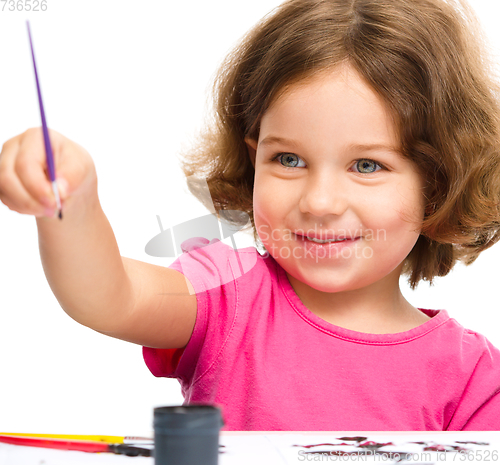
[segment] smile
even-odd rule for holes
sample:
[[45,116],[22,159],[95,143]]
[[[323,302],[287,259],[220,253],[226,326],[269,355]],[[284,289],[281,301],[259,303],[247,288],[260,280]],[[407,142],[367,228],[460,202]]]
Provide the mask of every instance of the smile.
[[336,237],[324,240],[309,236],[304,236],[295,234],[296,240],[299,242],[309,250],[314,251],[314,250],[331,249],[340,249],[345,247],[349,247],[361,239],[360,236],[352,238],[353,237]]
[[310,241],[319,244],[325,244],[343,242],[352,242],[357,240],[361,238],[361,236],[349,237],[345,235],[340,235],[336,236],[331,234],[329,238],[327,234],[315,235],[305,235],[294,233],[294,235],[298,240],[305,241]]
[[321,240],[307,236],[307,240],[313,241],[313,242],[322,244],[327,243],[336,242],[340,242],[345,241],[350,239],[343,238],[345,239],[335,239],[325,240]]

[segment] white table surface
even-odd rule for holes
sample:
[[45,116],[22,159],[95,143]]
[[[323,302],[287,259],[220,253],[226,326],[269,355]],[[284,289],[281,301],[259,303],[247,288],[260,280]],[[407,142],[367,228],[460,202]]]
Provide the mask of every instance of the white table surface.
[[[305,463],[360,463],[437,465],[443,463],[488,464],[497,465],[500,461],[497,456],[500,452],[500,432],[221,432],[220,443],[224,452],[219,455],[219,465],[281,465]],[[90,465],[109,464],[154,465],[154,459],[143,457],[129,457],[111,454],[94,454],[79,452],[53,450],[0,444],[0,465]],[[414,452],[411,460],[397,462],[387,456],[346,456],[304,455],[304,452],[339,450],[347,451],[355,449],[351,446],[322,446],[311,448],[295,447],[300,446],[325,443],[339,443],[338,437],[366,436],[367,440],[382,443],[392,442],[394,446],[385,446],[381,451]],[[423,452],[423,445],[409,444],[414,441],[425,441],[448,446],[457,445],[455,441],[471,441],[487,443],[490,445],[460,444],[470,450],[469,455],[462,455],[457,452],[440,453],[436,452]]]

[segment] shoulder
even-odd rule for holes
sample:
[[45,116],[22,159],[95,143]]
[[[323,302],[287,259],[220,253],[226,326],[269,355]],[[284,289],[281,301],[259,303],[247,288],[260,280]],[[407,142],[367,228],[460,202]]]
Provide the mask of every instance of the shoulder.
[[483,335],[475,331],[466,328],[453,318],[449,317],[445,310],[441,310],[439,326],[428,335],[432,338],[427,339],[425,349],[435,373],[440,373],[443,379],[455,383],[455,387],[463,390],[464,395],[475,390],[480,391],[485,395],[491,395],[500,389],[500,350],[496,347]]
[[447,318],[436,335],[436,341],[438,345],[435,347],[438,351],[437,356],[445,358],[450,362],[453,360],[455,367],[464,367],[465,370],[470,371],[482,366],[487,367],[497,367],[496,375],[500,381],[500,350],[496,347],[482,334],[473,330],[466,328],[453,318]]
[[176,353],[183,355],[173,364],[172,355],[169,351],[157,351],[152,355],[148,352],[148,356],[156,376],[176,377],[182,380],[184,387],[190,386],[212,369],[216,367],[224,348],[229,345],[229,339],[233,340],[232,346],[238,346],[238,342],[249,335],[252,309],[265,309],[272,295],[265,286],[275,286],[276,267],[271,257],[261,255],[255,247],[235,249],[217,239],[210,241],[200,236],[183,242],[181,246],[183,253],[170,267],[184,274],[193,286],[197,300],[197,314],[192,336],[186,347]]
[[[460,344],[460,356],[476,361],[476,363],[489,364],[495,365],[500,369],[500,350],[489,341],[485,336],[478,332],[464,327],[454,319],[452,319],[456,327],[457,334],[461,336],[459,340]],[[498,374],[500,378],[500,370]]]
[[497,410],[500,400],[500,350],[491,343],[484,335],[464,327],[451,317],[448,324],[451,336],[449,345],[446,361],[452,364],[452,370],[448,370],[448,374],[453,376],[458,384],[462,386],[460,399],[457,399],[457,408],[448,429],[453,430],[471,429],[475,428],[480,430],[495,429],[500,428],[500,418],[497,414]]
[[500,405],[500,350],[496,347],[483,335],[471,330],[465,330],[462,345],[463,356],[470,358],[471,365],[474,364],[459,405],[460,413],[455,415],[457,419],[463,417],[465,424],[461,429],[466,430],[500,430],[500,417],[499,413]]
[[498,385],[498,389],[500,389],[500,350],[495,346],[483,335],[475,331],[463,328],[464,330],[461,347],[463,355],[470,358],[475,364],[475,372],[481,371],[488,376],[495,379]]
[[196,237],[185,241],[180,245],[183,253],[170,267],[184,274],[190,281],[196,293],[207,291],[226,285],[230,286],[237,280],[243,277],[248,278],[257,276],[268,268],[265,263],[265,259],[261,256],[255,247],[250,247],[239,249],[235,249],[217,239],[210,241],[202,237]]

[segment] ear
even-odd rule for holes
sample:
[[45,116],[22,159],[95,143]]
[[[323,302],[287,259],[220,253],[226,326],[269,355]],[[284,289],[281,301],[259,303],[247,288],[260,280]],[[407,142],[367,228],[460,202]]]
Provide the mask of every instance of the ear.
[[253,139],[247,137],[246,139],[245,137],[245,143],[246,143],[250,159],[254,168],[255,168],[256,153],[257,149],[258,142]]

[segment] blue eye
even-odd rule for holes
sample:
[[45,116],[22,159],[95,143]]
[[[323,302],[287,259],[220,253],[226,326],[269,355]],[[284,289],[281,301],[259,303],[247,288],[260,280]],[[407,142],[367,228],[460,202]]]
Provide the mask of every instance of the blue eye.
[[[280,153],[274,158],[278,159],[283,166],[289,168],[293,168],[298,167],[298,166],[301,161],[300,157],[292,153]],[[301,167],[305,166],[304,162],[303,161]]]
[[384,168],[379,164],[373,160],[367,159],[361,159],[357,161],[355,165],[359,173],[365,174],[369,174],[373,173],[377,171],[377,167],[381,167],[379,168],[382,169]]

